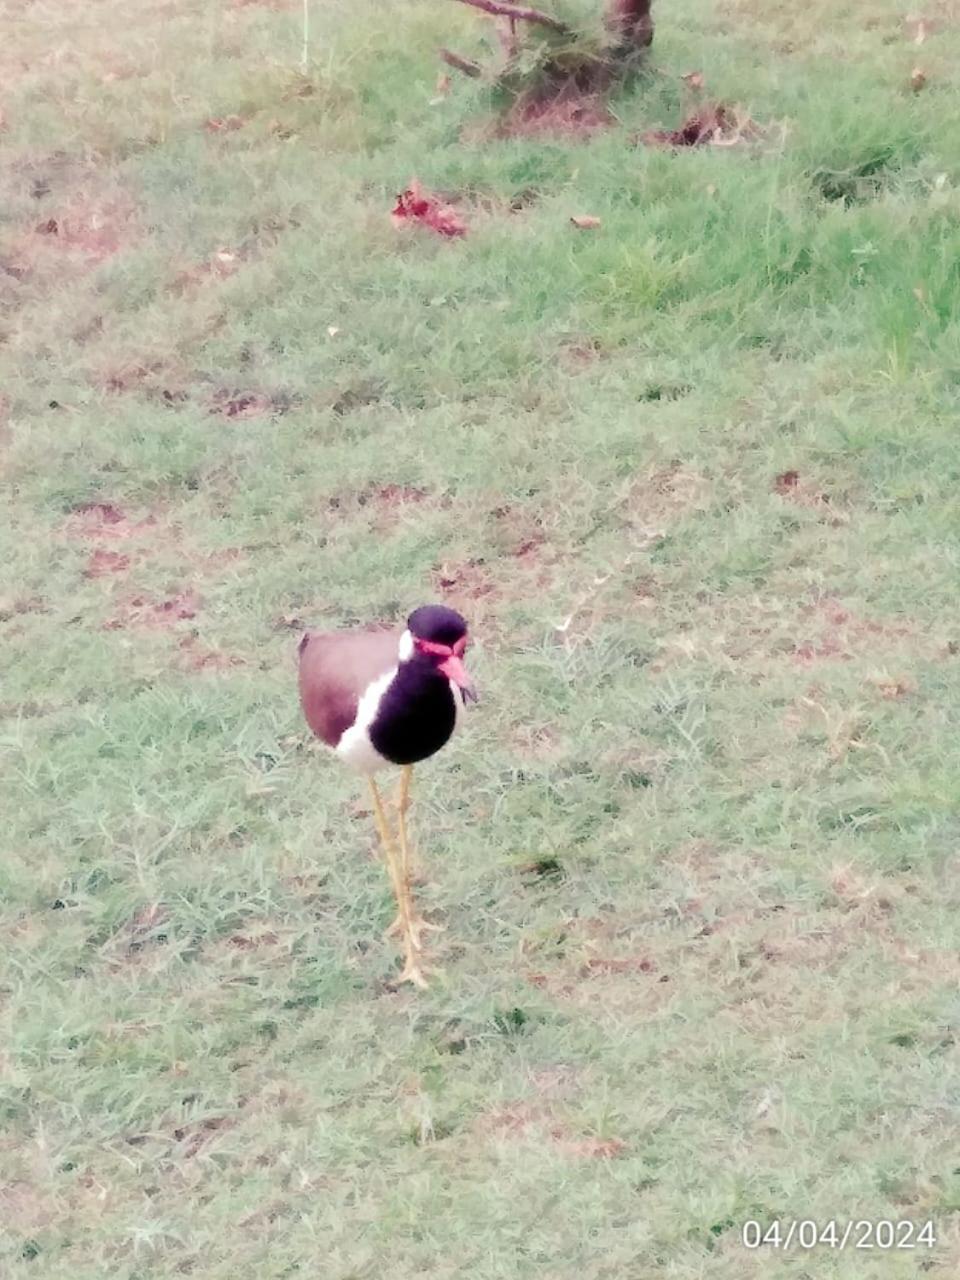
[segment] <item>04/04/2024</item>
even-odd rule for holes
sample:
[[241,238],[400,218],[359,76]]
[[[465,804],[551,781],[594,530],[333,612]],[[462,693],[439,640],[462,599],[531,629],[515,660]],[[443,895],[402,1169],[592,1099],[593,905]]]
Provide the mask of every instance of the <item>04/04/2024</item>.
[[766,1223],[755,1220],[745,1221],[741,1228],[741,1240],[744,1247],[753,1250],[767,1248],[778,1250],[826,1248],[834,1249],[889,1250],[932,1249],[937,1243],[936,1227],[932,1220],[920,1223],[909,1220],[863,1219],[817,1221],[810,1219],[774,1219]]

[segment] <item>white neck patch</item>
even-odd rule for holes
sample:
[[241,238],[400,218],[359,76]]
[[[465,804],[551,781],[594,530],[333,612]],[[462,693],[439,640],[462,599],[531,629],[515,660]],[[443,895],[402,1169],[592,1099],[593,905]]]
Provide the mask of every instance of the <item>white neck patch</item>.
[[400,639],[398,649],[398,658],[400,662],[404,662],[408,661],[413,657],[414,651],[414,640],[412,634],[409,629],[405,629]]

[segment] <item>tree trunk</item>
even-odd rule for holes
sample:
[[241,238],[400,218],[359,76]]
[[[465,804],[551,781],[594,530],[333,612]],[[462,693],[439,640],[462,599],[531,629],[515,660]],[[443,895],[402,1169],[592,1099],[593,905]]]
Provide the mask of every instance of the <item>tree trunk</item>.
[[606,17],[606,27],[615,37],[622,48],[644,49],[652,45],[654,28],[651,12],[652,0],[607,0]]

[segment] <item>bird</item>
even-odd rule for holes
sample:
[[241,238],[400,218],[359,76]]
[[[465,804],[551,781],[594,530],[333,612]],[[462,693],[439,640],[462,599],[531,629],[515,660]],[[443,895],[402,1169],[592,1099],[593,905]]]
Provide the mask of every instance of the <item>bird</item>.
[[[376,825],[399,914],[387,934],[399,935],[403,948],[403,968],[395,981],[423,988],[428,985],[422,956],[424,931],[438,928],[417,914],[411,892],[411,852],[406,823],[414,765],[438,752],[452,737],[467,702],[478,700],[476,690],[463,661],[469,641],[468,624],[459,612],[438,603],[416,607],[403,628],[381,624],[331,632],[306,631],[299,643],[299,690],[301,707],[311,732],[350,768],[368,780]],[[390,825],[375,775],[392,765],[400,767],[396,836]]]

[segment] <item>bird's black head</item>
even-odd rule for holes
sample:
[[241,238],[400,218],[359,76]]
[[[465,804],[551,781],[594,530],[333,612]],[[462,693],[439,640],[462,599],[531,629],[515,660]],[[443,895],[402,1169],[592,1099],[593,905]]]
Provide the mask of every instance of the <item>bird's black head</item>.
[[415,610],[408,618],[407,627],[415,640],[422,640],[452,648],[467,635],[468,627],[465,619],[456,611],[441,605],[426,605]]
[[467,623],[458,612],[441,605],[429,605],[416,609],[408,619],[407,627],[412,641],[413,661],[430,663],[433,668],[459,687],[464,701],[477,699],[475,689],[463,663],[463,657],[468,644]]

